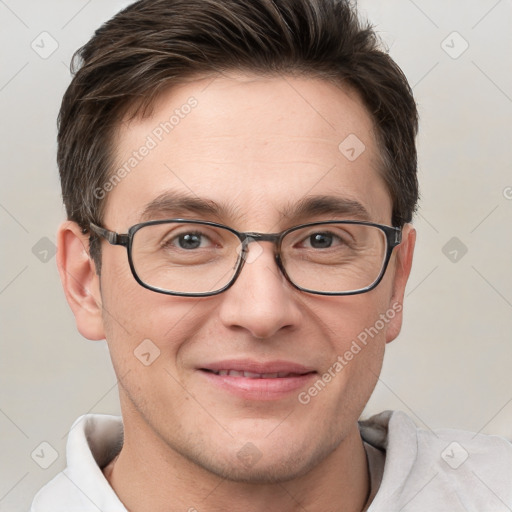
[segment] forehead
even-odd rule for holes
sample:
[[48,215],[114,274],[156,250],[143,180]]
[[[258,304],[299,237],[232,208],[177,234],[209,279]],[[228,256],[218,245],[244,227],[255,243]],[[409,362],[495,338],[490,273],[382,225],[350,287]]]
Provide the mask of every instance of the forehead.
[[391,200],[379,171],[380,162],[372,121],[355,92],[318,79],[285,76],[269,77],[246,75],[231,75],[193,81],[170,89],[154,103],[151,116],[122,123],[116,135],[115,148],[116,161],[107,198],[105,224],[119,228],[139,222],[150,203],[166,194],[203,199],[221,206],[226,222],[240,222],[239,229],[258,229],[284,221],[283,211],[293,211],[293,204],[302,202],[309,196],[336,197],[359,203],[367,210],[371,220],[388,223],[391,215]]

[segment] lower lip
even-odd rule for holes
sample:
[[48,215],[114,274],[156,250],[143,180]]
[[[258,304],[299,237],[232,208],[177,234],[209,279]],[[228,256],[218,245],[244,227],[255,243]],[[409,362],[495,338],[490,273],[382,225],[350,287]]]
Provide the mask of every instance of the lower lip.
[[277,378],[249,378],[237,376],[219,375],[209,371],[199,370],[212,384],[237,396],[249,400],[278,400],[286,397],[307,385],[316,375],[316,373],[310,373],[298,376]]

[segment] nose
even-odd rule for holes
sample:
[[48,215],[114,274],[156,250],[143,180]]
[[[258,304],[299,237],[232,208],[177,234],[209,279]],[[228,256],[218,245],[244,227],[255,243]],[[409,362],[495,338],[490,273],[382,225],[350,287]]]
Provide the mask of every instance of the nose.
[[281,330],[294,328],[298,325],[301,315],[297,298],[298,290],[294,289],[281,272],[276,263],[273,250],[273,244],[265,242],[249,244],[249,251],[243,268],[235,283],[222,294],[222,302],[220,306],[220,318],[224,325],[231,329],[242,329],[249,332],[253,337],[260,339],[270,338]]

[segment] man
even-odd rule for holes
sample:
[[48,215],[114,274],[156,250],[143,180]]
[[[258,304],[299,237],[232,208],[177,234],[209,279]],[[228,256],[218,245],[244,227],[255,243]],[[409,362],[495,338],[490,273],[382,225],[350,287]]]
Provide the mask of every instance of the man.
[[349,2],[330,0],[144,0],[134,3],[103,26],[80,52],[79,68],[64,98],[60,114],[58,160],[68,219],[59,229],[58,265],[67,298],[82,336],[92,340],[106,339],[118,380],[123,419],[92,414],[79,418],[68,433],[68,467],[36,495],[32,511],[292,511],[509,510],[512,505],[512,447],[503,439],[452,431],[431,432],[417,429],[406,414],[386,412],[365,422],[357,423],[378,379],[386,344],[396,338],[401,328],[404,291],[412,263],[416,232],[410,223],[417,202],[416,153],[417,110],[407,81],[395,63],[380,48],[372,29],[361,26]]

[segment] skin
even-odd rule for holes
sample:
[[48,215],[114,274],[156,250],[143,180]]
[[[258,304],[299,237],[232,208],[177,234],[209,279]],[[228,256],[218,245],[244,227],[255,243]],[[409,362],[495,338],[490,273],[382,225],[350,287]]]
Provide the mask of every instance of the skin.
[[[88,339],[106,339],[117,376],[126,438],[118,459],[105,471],[112,486],[129,511],[199,510],[204,511],[362,511],[370,493],[367,463],[357,421],[374,388],[380,372],[385,346],[399,334],[402,320],[401,311],[307,404],[300,403],[295,392],[275,401],[245,400],[209,384],[197,368],[211,361],[240,358],[293,361],[314,368],[320,376],[347,350],[357,335],[402,300],[412,261],[416,231],[408,224],[403,230],[403,243],[395,249],[383,281],[372,292],[346,297],[305,294],[290,286],[274,264],[272,243],[261,242],[234,285],[222,294],[206,298],[187,298],[162,295],[141,287],[131,275],[125,248],[103,243],[101,279],[89,257],[87,238],[73,222],[65,222],[59,229],[58,263],[66,295],[75,315],[79,331]],[[379,171],[379,154],[371,120],[356,93],[313,78],[231,75],[190,82],[166,92],[155,104],[151,117],[123,123],[117,134],[116,155],[119,166],[141,145],[156,126],[193,95],[199,103],[108,195],[103,226],[122,234],[139,221],[146,204],[167,190],[209,199],[227,208],[216,220],[241,231],[277,232],[305,221],[343,219],[339,214],[294,219],[292,207],[307,196],[323,195],[359,201],[368,212],[370,221],[391,225],[392,201]],[[350,134],[356,134],[367,148],[355,161],[349,161],[337,147]],[[160,349],[160,356],[147,367],[134,356],[134,350],[147,338]],[[244,465],[236,454],[250,441],[262,457],[253,465]]]

